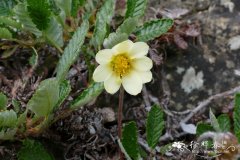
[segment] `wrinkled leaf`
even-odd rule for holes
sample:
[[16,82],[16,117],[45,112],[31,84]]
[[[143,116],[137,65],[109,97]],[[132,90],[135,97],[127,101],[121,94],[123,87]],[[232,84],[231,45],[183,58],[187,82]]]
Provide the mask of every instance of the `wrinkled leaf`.
[[61,82],[60,85],[59,94],[59,98],[58,102],[56,106],[57,108],[60,107],[60,106],[63,102],[68,96],[71,90],[71,86],[69,81],[65,80]]
[[14,8],[14,12],[16,16],[17,20],[19,20],[19,21],[23,26],[24,31],[28,31],[34,34],[38,37],[40,37],[42,34],[42,32],[38,29],[29,16],[26,5],[23,3],[18,3]]
[[158,20],[154,20],[147,22],[142,26],[138,28],[136,34],[138,42],[139,41],[145,41],[145,42],[153,39],[160,36],[165,33],[171,28],[173,24],[173,20],[171,19],[160,19]]
[[204,133],[208,131],[214,131],[214,128],[209,124],[203,123],[201,122],[197,124],[197,126],[196,135],[199,136]]
[[53,156],[47,152],[47,151],[41,143],[33,140],[31,140],[27,139],[23,141],[23,145],[17,155],[18,159],[19,160],[54,160]]
[[125,18],[132,17],[138,17],[143,16],[146,8],[147,2],[147,0],[127,0],[127,10],[125,16]]
[[8,100],[6,95],[0,92],[0,111],[3,110],[5,110],[7,106],[7,102]]
[[110,24],[113,14],[114,16],[115,1],[113,0],[106,0],[103,5],[100,9],[100,10],[97,14],[96,18],[96,22],[92,39],[91,38],[91,42],[97,50],[100,46],[101,46],[103,42],[107,32],[107,24]]
[[103,83],[94,83],[92,84],[86,89],[76,98],[75,99],[72,103],[70,108],[72,109],[76,109],[83,106],[84,105],[91,102],[92,100],[93,102],[93,99],[97,98],[102,92],[104,88]]
[[87,21],[84,21],[80,27],[76,30],[72,38],[67,46],[64,50],[64,52],[62,56],[59,61],[57,68],[57,79],[61,81],[62,80],[64,80],[66,76],[71,65],[75,62],[78,57],[79,56],[81,47],[83,43],[88,30],[89,25]]
[[139,147],[137,141],[137,130],[136,123],[132,121],[132,122],[127,123],[123,128],[122,139],[121,141],[123,146],[127,153],[132,159],[137,160],[139,156],[140,152],[139,154]]
[[50,9],[50,5],[48,1],[49,0],[27,0],[27,9],[29,13],[30,18],[31,16],[32,21],[40,31],[44,30],[48,27],[50,20],[51,13]]
[[62,27],[58,22],[55,17],[51,17],[51,20],[49,25],[45,32],[46,33],[45,36],[46,40],[51,44],[56,47],[59,48],[63,46],[63,29]]
[[0,133],[0,140],[13,140],[17,130],[17,128],[9,128],[5,130],[1,130]]
[[164,128],[164,114],[160,106],[155,105],[154,104],[148,114],[147,119],[146,134],[147,132],[147,142],[150,148],[153,149],[155,148],[158,142]]
[[209,115],[211,124],[215,130],[215,131],[220,132],[221,131],[218,121],[213,113],[211,109],[210,108]]
[[35,113],[37,117],[47,116],[50,114],[57,103],[59,99],[59,85],[57,80],[55,79],[47,79],[43,81],[42,81],[35,92],[31,99],[29,101],[27,105],[28,108]]
[[238,138],[238,142],[240,142],[240,93],[238,93],[235,95],[234,110],[233,114],[234,128],[234,132],[237,138]]
[[138,23],[137,18],[129,18],[127,19],[117,28],[116,33],[127,33],[125,34],[129,35],[136,29],[137,23]]
[[221,115],[217,117],[217,118],[221,132],[226,132],[230,131],[231,125],[230,119],[228,115],[226,114],[221,114]]
[[128,39],[128,35],[125,33],[113,33],[109,34],[109,37],[105,39],[103,44],[104,46],[104,48],[111,48],[117,44]]
[[12,39],[12,33],[6,28],[0,28],[0,39]]
[[35,68],[38,64],[38,54],[35,48],[31,48],[33,49],[33,53],[29,60],[29,64],[33,67],[31,68]]
[[7,110],[0,112],[0,127],[14,127],[16,125],[17,119],[17,114],[12,110]]
[[0,16],[5,16],[13,14],[12,13],[12,9],[16,3],[15,0],[1,0],[0,3]]
[[21,24],[18,22],[8,17],[0,16],[0,24],[5,24],[6,26],[10,26],[14,28],[20,29],[21,28]]

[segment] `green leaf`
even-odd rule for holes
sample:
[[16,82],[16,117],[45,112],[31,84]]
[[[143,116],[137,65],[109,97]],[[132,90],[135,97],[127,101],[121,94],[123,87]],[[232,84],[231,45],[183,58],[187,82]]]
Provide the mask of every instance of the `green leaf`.
[[59,98],[58,102],[56,106],[56,108],[60,107],[60,106],[63,102],[68,96],[71,90],[71,86],[69,81],[65,80],[61,82],[60,85],[59,94]]
[[89,103],[99,96],[102,92],[104,88],[103,83],[94,83],[92,84],[86,89],[76,98],[75,99],[72,103],[70,107],[72,109],[76,109],[81,107],[88,103]]
[[17,131],[17,128],[6,128],[8,129],[4,129],[0,131],[0,140],[13,140],[15,135]]
[[7,106],[7,102],[8,100],[6,95],[1,92],[0,93],[0,111],[3,110],[5,110]]
[[17,114],[20,110],[21,104],[18,100],[14,99],[12,99],[12,104],[14,108],[14,110]]
[[63,11],[64,11],[64,12],[67,17],[71,16],[71,10],[72,4],[72,0],[55,0],[56,5]]
[[160,151],[161,154],[163,155],[170,151],[171,151],[172,147],[172,143],[168,143],[170,144],[167,144],[163,146],[161,146]]
[[35,48],[31,48],[33,49],[33,53],[29,60],[29,64],[33,67],[31,68],[35,68],[38,64],[38,54]]
[[0,39],[12,39],[12,33],[6,28],[0,28]]
[[132,121],[132,122],[127,123],[123,128],[122,139],[121,141],[124,148],[129,156],[135,160],[137,160],[139,157],[139,147],[137,141],[137,130],[136,123]]
[[199,136],[204,133],[208,131],[214,131],[214,128],[209,124],[203,123],[201,122],[197,124],[196,135]]
[[220,129],[222,132],[226,132],[230,131],[231,125],[230,119],[228,115],[226,114],[221,114],[221,115],[217,117],[217,118],[219,125]]
[[81,4],[80,0],[72,0],[71,13],[71,14],[73,17],[77,17],[78,11]]
[[141,27],[138,28],[136,34],[138,42],[139,41],[145,41],[145,42],[153,39],[160,36],[165,33],[171,28],[173,24],[173,20],[171,19],[161,19],[159,20],[154,20],[147,22]]
[[106,0],[100,10],[97,14],[96,18],[96,22],[94,31],[93,36],[91,42],[95,47],[97,49],[101,46],[103,42],[107,32],[107,24],[110,24],[113,14],[114,16],[115,1],[113,0]]
[[212,127],[216,130],[214,131],[220,132],[221,132],[221,131],[218,121],[213,113],[211,109],[210,108],[209,115]]
[[57,48],[59,48],[63,46],[63,29],[62,27],[58,22],[55,17],[51,17],[51,20],[49,25],[45,32],[45,37],[48,42]]
[[27,139],[23,141],[23,145],[17,155],[18,159],[19,160],[54,160],[53,156],[47,152],[47,151],[41,143],[33,140],[31,140]]
[[136,29],[137,23],[138,23],[137,18],[129,18],[127,19],[120,25],[116,31],[118,33],[127,33],[125,34],[129,35]]
[[17,3],[19,4],[14,7],[14,12],[16,16],[17,20],[19,20],[19,21],[23,26],[23,30],[26,31],[30,32],[34,34],[38,37],[40,37],[42,34],[42,32],[38,29],[29,16],[26,5],[23,3]]
[[0,16],[5,16],[13,14],[12,13],[12,9],[16,3],[15,0],[1,0],[0,3]]
[[146,8],[147,2],[147,0],[127,0],[127,10],[125,16],[125,18],[132,17],[138,17],[143,16]]
[[157,105],[153,105],[149,113],[148,112],[147,121],[147,125],[146,129],[147,135],[147,142],[150,148],[153,149],[155,148],[158,142],[164,128],[164,114],[161,108]]
[[75,62],[78,57],[80,53],[81,47],[83,43],[89,27],[89,25],[88,21],[84,21],[81,26],[77,29],[69,43],[65,49],[63,54],[58,64],[57,69],[57,79],[61,81],[61,80],[65,79],[66,76],[71,65]]
[[6,26],[10,26],[14,28],[20,29],[21,28],[21,24],[20,23],[16,21],[11,18],[2,16],[0,16],[0,24],[5,24]]
[[57,80],[55,79],[47,79],[43,81],[42,81],[35,92],[31,99],[29,101],[27,105],[28,108],[35,113],[37,117],[47,116],[50,114],[57,103],[59,99],[59,85]]
[[17,119],[17,114],[12,110],[7,110],[0,112],[0,127],[14,127],[16,125]]
[[27,9],[31,18],[33,22],[37,27],[40,30],[44,30],[48,27],[50,20],[51,13],[50,9],[50,5],[48,1],[49,0],[27,0],[27,5],[28,3]]
[[234,132],[237,138],[238,138],[238,142],[240,142],[240,93],[238,93],[235,95],[234,110],[233,114],[234,128]]
[[113,33],[109,34],[109,37],[105,39],[103,44],[104,46],[104,48],[111,48],[117,44],[128,39],[128,35],[125,33]]

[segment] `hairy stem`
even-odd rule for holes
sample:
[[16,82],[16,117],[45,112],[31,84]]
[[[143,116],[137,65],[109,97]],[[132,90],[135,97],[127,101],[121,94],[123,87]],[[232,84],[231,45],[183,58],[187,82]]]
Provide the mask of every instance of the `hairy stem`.
[[[120,87],[119,99],[118,114],[118,136],[121,141],[122,135],[122,117],[123,103],[124,95],[124,91],[123,87]],[[123,160],[123,155],[121,151],[121,149],[119,149],[119,152],[120,160]]]

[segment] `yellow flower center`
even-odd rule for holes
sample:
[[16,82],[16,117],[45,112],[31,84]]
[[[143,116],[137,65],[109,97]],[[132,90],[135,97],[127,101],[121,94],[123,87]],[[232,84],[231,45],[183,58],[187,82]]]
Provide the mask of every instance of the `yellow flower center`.
[[119,54],[115,56],[114,56],[111,62],[111,66],[114,72],[121,77],[125,74],[126,74],[130,71],[131,65],[131,59],[125,54]]

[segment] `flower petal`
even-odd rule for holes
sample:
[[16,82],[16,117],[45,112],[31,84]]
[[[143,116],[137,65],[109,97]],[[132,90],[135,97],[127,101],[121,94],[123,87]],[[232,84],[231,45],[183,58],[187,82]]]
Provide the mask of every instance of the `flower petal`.
[[153,64],[152,60],[149,58],[145,56],[141,57],[143,58],[137,58],[133,60],[132,64],[133,68],[137,69],[135,70],[144,71],[148,71],[152,68]]
[[105,64],[111,61],[111,59],[113,55],[113,50],[111,49],[102,49],[104,50],[100,50],[96,55],[96,61],[100,64]]
[[112,75],[112,71],[110,67],[107,65],[99,65],[95,70],[93,74],[93,80],[96,82],[102,82],[104,81]]
[[151,71],[146,71],[148,72],[138,72],[138,73],[141,78],[143,83],[147,83],[151,81],[152,79],[152,75]]
[[143,56],[147,55],[149,49],[149,45],[148,47],[147,43],[143,42],[137,42],[133,44],[133,46],[129,52],[130,56],[134,58],[139,58]]
[[123,86],[126,91],[127,92],[132,95],[136,95],[140,93],[142,89],[143,84],[142,81],[141,77],[138,75],[136,71],[132,71],[132,72],[122,78],[122,82]]
[[134,43],[132,41],[128,40],[127,40],[125,41],[124,41],[116,45],[112,48],[115,52],[114,54],[116,55],[119,54],[124,53],[128,53],[131,49],[132,48]]
[[109,77],[105,82],[104,80],[104,86],[105,88],[108,93],[112,94],[116,93],[119,89],[121,85],[121,81],[120,77],[118,77],[113,74],[113,75]]

